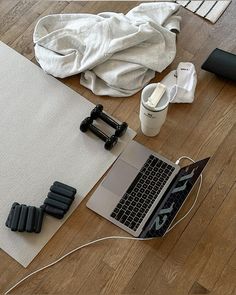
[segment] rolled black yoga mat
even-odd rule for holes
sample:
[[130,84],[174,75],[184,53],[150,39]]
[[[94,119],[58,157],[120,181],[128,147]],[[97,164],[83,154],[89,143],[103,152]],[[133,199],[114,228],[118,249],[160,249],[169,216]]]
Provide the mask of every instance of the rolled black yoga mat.
[[217,48],[209,55],[209,56],[205,62],[203,64],[201,68],[205,70],[216,74],[228,79],[236,81],[236,55],[222,50]]

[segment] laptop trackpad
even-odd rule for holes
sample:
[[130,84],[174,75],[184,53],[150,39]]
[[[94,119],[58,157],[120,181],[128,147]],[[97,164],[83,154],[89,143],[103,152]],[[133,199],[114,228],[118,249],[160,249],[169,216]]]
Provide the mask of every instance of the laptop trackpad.
[[122,196],[126,191],[138,173],[138,170],[127,163],[120,159],[114,164],[114,165],[103,182],[102,185],[104,187],[115,194],[119,196]]

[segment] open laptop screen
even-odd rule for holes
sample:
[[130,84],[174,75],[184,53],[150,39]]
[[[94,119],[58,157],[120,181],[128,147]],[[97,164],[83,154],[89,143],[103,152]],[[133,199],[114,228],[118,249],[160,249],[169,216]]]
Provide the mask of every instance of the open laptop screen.
[[151,216],[145,225],[140,237],[143,238],[156,237],[163,236],[171,224],[175,217],[178,212],[182,206],[197,180],[203,170],[208,162],[209,158],[206,158],[188,166],[181,168],[179,172],[174,179]]

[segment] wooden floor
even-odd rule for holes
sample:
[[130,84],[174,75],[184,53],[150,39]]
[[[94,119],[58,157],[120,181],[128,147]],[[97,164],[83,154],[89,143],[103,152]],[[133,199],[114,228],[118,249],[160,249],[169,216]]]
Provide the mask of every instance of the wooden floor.
[[[160,81],[171,69],[175,69],[180,61],[191,61],[195,63],[198,74],[198,82],[194,104],[171,105],[168,114],[168,118],[159,135],[155,138],[147,138],[140,133],[138,116],[140,93],[128,98],[97,97],[79,84],[79,77],[75,76],[62,81],[94,103],[102,103],[107,111],[119,119],[127,121],[138,133],[136,140],[141,143],[175,161],[180,155],[187,155],[196,159],[208,156],[212,157],[205,171],[203,185],[198,203],[189,216],[164,238],[146,242],[118,240],[102,242],[75,253],[58,264],[34,276],[16,289],[14,294],[149,294],[166,295],[207,294],[232,295],[236,293],[236,156],[235,152],[236,142],[236,84],[200,70],[200,66],[211,51],[216,47],[236,53],[236,4],[234,0],[217,23],[213,25],[181,8],[182,28],[177,41],[177,55],[175,61],[162,73],[157,75],[154,81]],[[104,11],[126,12],[138,2],[73,2],[0,0],[0,39],[35,63],[32,39],[33,30],[36,22],[40,17],[53,13],[68,13],[83,12],[98,13]],[[26,270],[0,249],[0,293],[2,293],[27,274],[59,257],[75,247],[97,238],[112,235],[126,235],[123,231],[85,208],[87,197]],[[180,215],[187,211],[194,198],[195,189]]]

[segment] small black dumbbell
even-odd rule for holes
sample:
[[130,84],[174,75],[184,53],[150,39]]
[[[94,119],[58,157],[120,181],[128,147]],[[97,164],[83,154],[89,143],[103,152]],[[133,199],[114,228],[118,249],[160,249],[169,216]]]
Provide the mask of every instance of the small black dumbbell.
[[82,122],[80,126],[80,130],[85,133],[88,129],[89,130],[105,142],[104,148],[108,150],[111,150],[113,146],[117,143],[118,139],[118,137],[114,135],[113,135],[110,137],[108,136],[103,132],[95,126],[91,123],[93,123],[93,119],[90,117],[86,117]]
[[90,115],[92,119],[96,119],[99,118],[105,122],[116,130],[115,132],[115,136],[120,137],[126,132],[128,125],[126,122],[124,122],[120,124],[118,123],[106,114],[103,111],[103,106],[100,104],[99,104],[92,110]]

